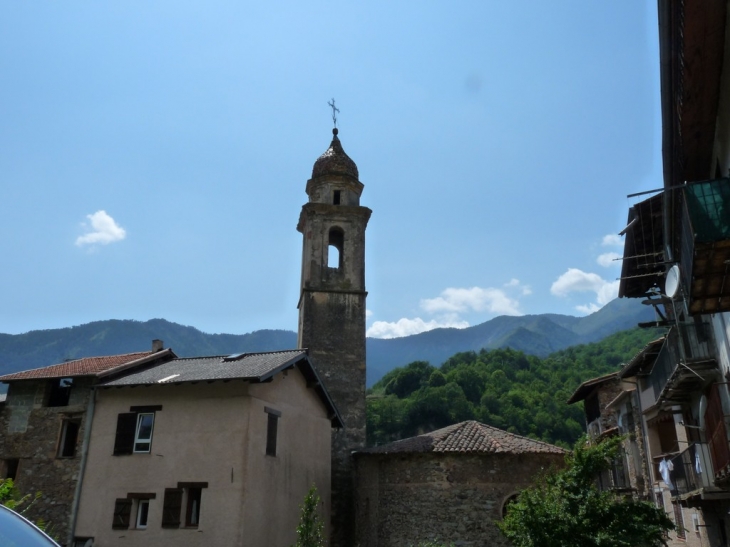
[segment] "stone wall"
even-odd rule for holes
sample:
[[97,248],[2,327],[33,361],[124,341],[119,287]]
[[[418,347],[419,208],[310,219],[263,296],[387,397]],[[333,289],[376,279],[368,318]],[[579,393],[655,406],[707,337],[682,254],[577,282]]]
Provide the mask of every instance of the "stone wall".
[[[10,385],[6,403],[0,410],[0,460],[19,459],[15,483],[21,495],[42,492],[42,497],[35,502],[25,515],[33,521],[40,519],[51,524],[53,535],[65,543],[69,533],[71,514],[75,491],[80,469],[82,443],[86,426],[85,417],[91,386],[80,379],[75,379],[67,406],[51,407],[44,406],[48,397],[49,381],[28,381],[16,382]],[[59,457],[57,452],[64,419],[78,421],[80,425],[77,438],[74,457]]]
[[501,518],[505,501],[522,489],[530,485],[537,474],[564,463],[564,455],[532,454],[518,455],[496,454],[472,455],[464,454],[426,453],[389,455],[357,454],[355,458],[356,474],[357,547],[402,547],[428,540],[473,547],[493,547],[509,545],[494,523]]

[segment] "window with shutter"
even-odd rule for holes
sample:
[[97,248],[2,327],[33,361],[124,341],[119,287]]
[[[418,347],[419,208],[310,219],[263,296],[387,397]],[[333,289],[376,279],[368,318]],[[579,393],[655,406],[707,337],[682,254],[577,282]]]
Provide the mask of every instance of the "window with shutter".
[[132,499],[116,499],[115,503],[112,529],[125,529],[129,528],[131,510],[132,506]]
[[137,413],[122,413],[118,415],[116,434],[113,455],[123,455],[132,454],[133,450],[137,423]]
[[180,519],[183,494],[183,489],[179,488],[166,488],[164,493],[162,527],[167,528],[178,528],[180,525]]

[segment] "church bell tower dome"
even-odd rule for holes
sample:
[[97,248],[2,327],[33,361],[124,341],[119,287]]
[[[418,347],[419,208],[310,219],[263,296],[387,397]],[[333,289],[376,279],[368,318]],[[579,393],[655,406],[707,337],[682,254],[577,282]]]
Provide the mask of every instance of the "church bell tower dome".
[[359,176],[358,169],[354,161],[346,154],[338,137],[338,128],[333,128],[333,138],[329,148],[315,161],[312,172],[312,179],[328,175],[343,175],[351,177],[358,181]]

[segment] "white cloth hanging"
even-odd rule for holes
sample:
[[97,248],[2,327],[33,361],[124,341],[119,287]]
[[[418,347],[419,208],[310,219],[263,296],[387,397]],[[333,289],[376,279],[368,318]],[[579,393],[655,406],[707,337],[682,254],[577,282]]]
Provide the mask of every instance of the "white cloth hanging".
[[697,474],[701,474],[702,470],[700,456],[699,451],[695,452],[695,470]]
[[659,470],[663,480],[671,491],[674,487],[670,478],[670,472],[673,471],[673,465],[671,461],[672,460],[662,459],[659,465]]

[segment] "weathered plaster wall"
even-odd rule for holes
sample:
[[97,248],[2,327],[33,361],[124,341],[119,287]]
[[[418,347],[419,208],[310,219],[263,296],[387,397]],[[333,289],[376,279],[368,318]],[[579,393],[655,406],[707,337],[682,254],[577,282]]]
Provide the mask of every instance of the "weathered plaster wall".
[[503,504],[510,497],[529,484],[541,472],[563,464],[564,456],[541,454],[517,455],[492,454],[482,455],[429,453],[423,454],[388,455],[356,454],[357,538],[360,547],[402,547],[429,540],[475,547],[509,546],[494,522],[501,519]]
[[[10,385],[6,404],[0,409],[0,460],[20,459],[15,483],[21,494],[41,492],[42,496],[26,513],[31,520],[41,519],[51,525],[53,533],[64,542],[68,535],[74,494],[80,468],[82,442],[86,426],[85,417],[90,389],[89,383],[77,378],[71,392],[68,406],[54,407],[44,406],[48,393],[48,381],[27,381],[15,382]],[[80,425],[74,457],[62,458],[57,456],[59,439],[64,418],[78,420]]]
[[[300,505],[309,487],[315,482],[325,502],[324,515],[328,518],[330,425],[323,406],[297,369],[278,375],[271,383],[256,385],[236,381],[99,390],[76,532],[76,537],[95,537],[95,545],[153,545],[161,547],[224,545],[244,545],[256,547],[287,547],[294,543]],[[137,405],[162,405],[164,409],[156,412],[151,453],[112,456],[118,415]],[[164,489],[176,487],[178,482],[208,482],[202,493],[199,527],[193,528],[165,529],[161,527]],[[150,502],[148,528],[134,529],[134,514],[129,530],[112,530],[114,500],[132,493],[156,493],[156,498]],[[277,456],[265,455],[268,417],[265,406],[282,412],[278,423]]]

